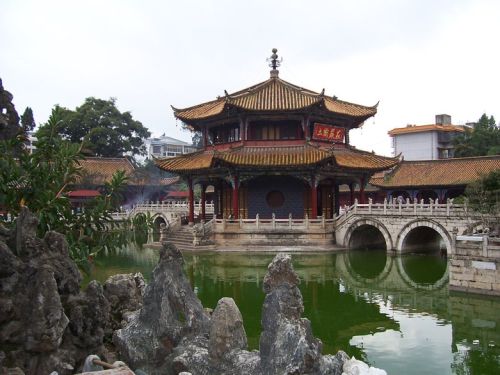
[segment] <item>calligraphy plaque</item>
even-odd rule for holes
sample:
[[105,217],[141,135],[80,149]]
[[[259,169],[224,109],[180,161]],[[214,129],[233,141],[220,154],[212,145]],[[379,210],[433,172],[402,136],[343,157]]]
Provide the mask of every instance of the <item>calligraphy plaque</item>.
[[318,123],[314,123],[313,138],[314,140],[329,141],[343,142],[345,134],[345,128],[337,127],[330,125]]

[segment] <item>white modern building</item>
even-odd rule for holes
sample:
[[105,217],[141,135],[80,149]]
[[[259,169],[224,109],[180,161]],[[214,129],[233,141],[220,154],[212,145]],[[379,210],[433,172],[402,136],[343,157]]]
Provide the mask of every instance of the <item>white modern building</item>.
[[387,133],[392,137],[393,151],[395,156],[401,154],[405,160],[431,160],[453,158],[454,152],[453,139],[458,135],[464,132],[464,125],[451,125],[451,115],[441,114],[435,116],[435,124],[421,125],[408,125],[405,127],[392,129]]
[[197,151],[197,148],[188,142],[182,141],[165,135],[161,135],[163,136],[148,138],[145,142],[147,153],[147,157],[150,158],[153,156],[156,157],[173,157]]

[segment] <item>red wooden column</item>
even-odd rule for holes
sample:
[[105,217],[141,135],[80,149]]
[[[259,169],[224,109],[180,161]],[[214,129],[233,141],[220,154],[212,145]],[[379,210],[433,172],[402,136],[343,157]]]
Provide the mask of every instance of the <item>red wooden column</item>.
[[193,183],[191,178],[188,178],[188,184],[189,204],[189,211],[188,220],[189,224],[193,224],[194,222],[194,198],[193,187]]
[[203,184],[201,186],[201,220],[205,221],[206,217],[206,194],[205,189],[206,191],[206,186],[207,185]]
[[238,219],[239,209],[239,186],[238,176],[235,175],[233,178],[233,194],[232,198],[233,208],[233,217],[234,219]]
[[360,182],[360,202],[358,203],[363,204],[365,203],[365,193],[364,189],[365,185],[365,177],[361,177]]
[[312,176],[311,181],[311,219],[317,219],[317,204],[318,206],[317,197],[317,192],[316,181],[314,176]]

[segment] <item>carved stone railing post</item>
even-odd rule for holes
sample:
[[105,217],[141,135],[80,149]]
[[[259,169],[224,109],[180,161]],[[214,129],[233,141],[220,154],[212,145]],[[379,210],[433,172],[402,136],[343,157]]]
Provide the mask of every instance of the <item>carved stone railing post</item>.
[[273,211],[272,216],[272,228],[275,229],[276,229],[275,213]]
[[399,215],[402,215],[402,204],[401,200],[398,200],[398,211]]
[[259,229],[259,215],[257,212],[256,217],[256,228]]
[[431,216],[433,212],[433,206],[434,200],[433,202],[432,198],[429,198],[429,206]]
[[450,215],[451,201],[448,197],[446,205],[446,216],[449,217]]
[[354,202],[354,213],[357,213],[358,199],[356,198]]
[[305,219],[305,228],[308,229],[309,229],[309,218],[307,213],[306,212]]
[[292,215],[293,214],[289,213],[289,218],[288,223],[289,229],[292,229]]
[[384,198],[383,207],[383,214],[386,215],[387,213],[387,198]]

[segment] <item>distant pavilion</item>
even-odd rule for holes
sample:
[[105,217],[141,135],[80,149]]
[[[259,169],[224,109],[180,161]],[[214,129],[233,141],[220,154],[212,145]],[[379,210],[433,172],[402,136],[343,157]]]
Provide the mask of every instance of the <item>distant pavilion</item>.
[[206,187],[213,186],[215,191],[215,214],[217,218],[243,219],[255,218],[257,214],[262,218],[287,218],[291,216],[295,219],[324,217],[331,218],[339,211],[339,185],[346,184],[350,187],[350,199],[352,204],[355,197],[355,184],[359,186],[358,198],[361,203],[365,201],[364,187],[374,173],[394,167],[400,162],[398,158],[385,157],[359,150],[349,144],[349,130],[360,127],[364,121],[376,114],[378,105],[365,106],[348,102],[326,94],[324,89],[318,93],[282,80],[279,76],[277,52],[274,48],[270,60],[270,79],[234,93],[226,93],[214,100],[183,109],[173,108],[175,117],[187,124],[189,128],[202,134],[203,150],[173,158],[156,158],[156,165],[163,170],[180,175],[187,180],[190,206],[189,222],[194,222],[194,199],[193,186],[197,184],[201,186],[201,202],[204,207]]

